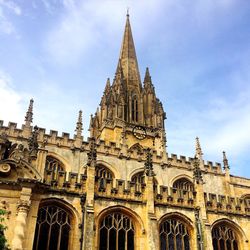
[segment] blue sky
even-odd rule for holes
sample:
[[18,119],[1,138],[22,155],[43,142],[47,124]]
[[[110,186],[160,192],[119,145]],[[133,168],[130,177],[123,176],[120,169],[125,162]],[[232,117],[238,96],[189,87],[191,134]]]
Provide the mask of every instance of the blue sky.
[[226,150],[232,174],[250,177],[250,94],[250,2],[245,0],[194,0],[190,1],[176,0],[139,0],[135,1],[107,0],[0,0],[0,119],[5,121],[5,126],[10,121],[17,122],[19,128],[23,122],[30,98],[34,98],[34,124],[46,128],[48,133],[51,128],[60,132],[69,132],[73,135],[79,109],[83,110],[85,140],[88,134],[89,117],[96,109],[100,101],[107,77],[113,79],[118,59],[125,22],[127,6],[130,10],[130,17],[140,70],[142,79],[148,65],[157,94],[163,104],[167,115],[166,126],[168,142],[168,152],[189,156],[194,156],[195,137],[199,136],[205,160],[222,162],[222,151]]

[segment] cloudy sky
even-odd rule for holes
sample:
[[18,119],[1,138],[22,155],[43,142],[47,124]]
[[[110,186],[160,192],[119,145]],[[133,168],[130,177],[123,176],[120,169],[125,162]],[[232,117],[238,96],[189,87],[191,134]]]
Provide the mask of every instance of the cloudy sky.
[[107,77],[113,78],[117,63],[125,23],[127,7],[129,7],[130,19],[142,78],[148,65],[159,98],[163,103],[167,116],[166,124],[168,143],[168,152],[180,155],[194,156],[195,137],[199,136],[205,160],[222,162],[222,150],[227,152],[232,174],[250,177],[250,6],[250,1],[242,0],[139,0],[135,1],[113,0],[0,0],[0,119],[5,121],[6,126],[9,121],[16,122],[21,128],[30,98],[34,98],[34,124],[47,129],[47,133],[51,129],[61,132],[69,132],[73,135],[79,109],[83,109],[84,127],[84,137],[88,137],[89,115],[94,113],[100,101]]

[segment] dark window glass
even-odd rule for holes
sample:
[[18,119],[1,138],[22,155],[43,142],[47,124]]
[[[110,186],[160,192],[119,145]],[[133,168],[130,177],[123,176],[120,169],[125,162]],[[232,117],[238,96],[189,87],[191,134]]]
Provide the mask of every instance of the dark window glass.
[[185,225],[180,221],[176,219],[168,219],[164,221],[163,221],[160,226],[160,249],[163,250],[190,250],[189,241],[189,234],[187,229]]
[[134,227],[132,222],[130,218],[122,213],[116,212],[106,216],[101,222],[99,232],[99,249],[102,250],[134,250]]
[[233,230],[225,224],[220,224],[212,229],[212,233],[213,247],[214,250],[238,250],[238,242],[236,234],[234,230]]
[[40,208],[38,212],[38,216],[36,225],[35,236],[33,247],[33,250],[67,250],[68,248],[69,237],[70,229],[70,215],[63,209],[53,205],[49,206],[45,206]]

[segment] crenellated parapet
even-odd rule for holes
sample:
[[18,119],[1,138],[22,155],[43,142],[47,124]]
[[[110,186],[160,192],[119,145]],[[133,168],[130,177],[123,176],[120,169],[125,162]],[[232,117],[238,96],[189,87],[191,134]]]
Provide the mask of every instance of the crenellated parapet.
[[82,194],[87,192],[86,182],[87,176],[84,174],[72,173],[74,172],[56,171],[58,172],[48,169],[45,170],[44,179],[44,183],[50,186],[51,189],[55,191],[61,191]]
[[114,180],[106,178],[96,178],[95,183],[95,197],[97,198],[101,198],[115,200],[121,200],[126,201],[139,202],[140,203],[145,201],[145,184],[137,184],[133,182],[129,181],[127,182],[123,180]]
[[155,205],[162,206],[171,206],[178,207],[193,208],[198,205],[196,205],[196,192],[194,191],[188,191],[171,187],[163,186],[159,186],[158,189],[155,185]]
[[[193,168],[193,164],[195,159],[191,157],[186,158],[188,157],[182,156],[183,155],[177,156],[176,154],[172,154],[167,156],[167,166],[170,167],[185,168],[190,170]],[[202,171],[216,174],[223,174],[222,168],[220,163],[208,161],[204,161],[204,167],[202,170]]]
[[215,194],[211,193],[204,193],[204,195],[205,205],[208,212],[212,213],[233,214],[243,216],[250,216],[250,208],[248,204],[241,198]]

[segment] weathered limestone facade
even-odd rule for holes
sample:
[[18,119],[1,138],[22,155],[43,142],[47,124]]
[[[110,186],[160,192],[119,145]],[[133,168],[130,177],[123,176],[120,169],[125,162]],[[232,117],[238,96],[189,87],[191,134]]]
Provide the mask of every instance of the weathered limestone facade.
[[223,152],[223,169],[220,163],[204,162],[199,140],[197,137],[193,159],[182,156],[170,155],[166,152],[166,136],[164,124],[165,114],[161,102],[157,99],[148,68],[142,85],[141,81],[129,19],[128,15],[118,64],[113,83],[108,79],[100,105],[90,122],[90,138],[84,141],[82,135],[82,114],[80,110],[76,128],[76,133],[72,140],[66,132],[59,136],[56,130],[47,134],[44,128],[32,127],[33,107],[32,99],[25,118],[25,123],[20,130],[14,122],[5,127],[0,121],[0,208],[6,210],[5,223],[8,228],[5,234],[12,250],[51,249],[89,250],[94,249],[145,249],[149,250],[158,249],[201,249],[234,249],[245,250],[250,249],[250,179],[230,175],[228,160]]

